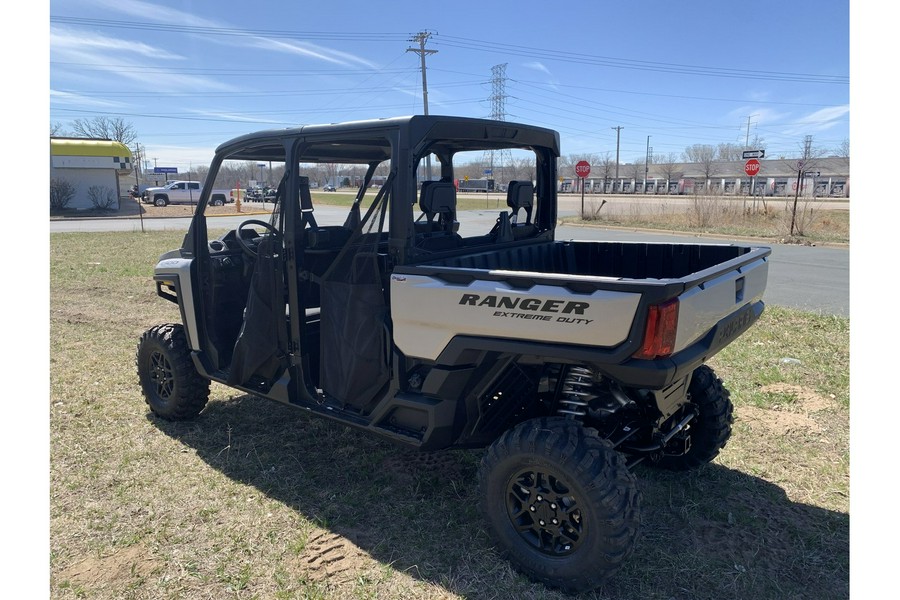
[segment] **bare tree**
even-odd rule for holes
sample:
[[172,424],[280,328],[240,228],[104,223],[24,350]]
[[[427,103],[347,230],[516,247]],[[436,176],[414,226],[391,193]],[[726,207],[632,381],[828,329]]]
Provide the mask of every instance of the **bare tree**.
[[697,163],[712,162],[716,157],[716,149],[714,146],[706,144],[695,144],[686,148],[682,155],[684,162]]
[[517,180],[534,181],[535,177],[535,160],[531,157],[521,157],[523,158],[513,159],[513,168],[516,181]]
[[673,153],[662,155],[655,155],[653,161],[663,175],[667,179],[667,183],[681,178],[682,172],[679,168],[679,158],[677,154]]
[[737,161],[742,159],[742,154],[745,149],[743,145],[731,143],[720,143],[717,147],[717,158],[721,161]]
[[832,152],[837,156],[843,158],[849,159],[850,150],[849,149],[850,144],[850,140],[845,138],[837,148]]
[[820,148],[813,148],[813,135],[807,135],[800,147],[801,154],[800,158],[792,161],[791,165],[797,173],[797,182],[791,217],[790,231],[790,235],[793,236],[795,231],[802,236],[806,225],[812,216],[812,211],[804,209],[801,215],[803,218],[798,221],[797,215],[798,200],[801,193],[805,175],[811,171],[816,171],[818,167],[818,159],[825,155],[826,151]]
[[641,160],[625,165],[627,175],[631,177],[636,181],[643,181],[645,173],[645,162]]
[[614,174],[616,163],[610,152],[607,152],[602,155],[598,156],[597,163],[597,172],[602,178],[604,182],[603,191],[606,191],[606,184]]
[[765,150],[767,145],[764,138],[761,137],[756,133],[753,138],[749,142],[749,146],[747,149],[761,150]]
[[699,168],[704,178],[703,187],[705,190],[710,180],[718,171],[718,166],[716,162],[717,153],[716,148],[710,145],[696,144],[687,148],[683,155],[687,162],[695,163]]
[[63,124],[58,122],[50,123],[50,137],[63,137],[68,135],[65,129]]
[[137,133],[133,125],[118,117],[114,118],[102,117],[103,116],[90,119],[77,119],[72,123],[72,127],[76,135],[91,138],[99,138],[112,140],[120,142],[130,148],[137,138]]

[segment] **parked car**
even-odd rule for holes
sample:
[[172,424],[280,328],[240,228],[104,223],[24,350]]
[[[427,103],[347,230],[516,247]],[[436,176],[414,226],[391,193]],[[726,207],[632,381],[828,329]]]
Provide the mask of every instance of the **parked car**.
[[334,186],[330,185],[326,185],[323,187],[323,191],[329,192],[333,192],[337,190],[336,189]]

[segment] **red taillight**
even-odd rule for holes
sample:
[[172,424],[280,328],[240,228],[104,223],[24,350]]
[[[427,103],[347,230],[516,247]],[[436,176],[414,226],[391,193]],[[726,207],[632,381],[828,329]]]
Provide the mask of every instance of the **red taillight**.
[[679,305],[678,299],[676,298],[659,305],[653,305],[649,307],[645,333],[641,348],[633,356],[640,359],[651,359],[668,356],[673,354],[677,328]]

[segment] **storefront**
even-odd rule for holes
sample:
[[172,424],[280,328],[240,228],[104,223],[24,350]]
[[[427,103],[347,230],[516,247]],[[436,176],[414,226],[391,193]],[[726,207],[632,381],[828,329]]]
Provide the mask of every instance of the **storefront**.
[[99,208],[119,210],[121,196],[127,193],[128,187],[124,181],[120,184],[120,176],[128,176],[132,171],[132,152],[123,144],[117,141],[81,138],[52,138],[50,142],[50,169],[51,187],[58,180],[67,181],[74,189],[74,193],[67,205],[67,209],[85,210]]

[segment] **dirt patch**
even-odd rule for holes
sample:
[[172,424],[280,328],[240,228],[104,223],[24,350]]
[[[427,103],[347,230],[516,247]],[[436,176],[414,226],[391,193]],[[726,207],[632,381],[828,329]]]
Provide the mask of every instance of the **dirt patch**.
[[793,403],[770,409],[748,406],[742,407],[737,411],[738,419],[747,422],[751,428],[758,427],[779,435],[786,435],[792,433],[822,433],[822,428],[812,416],[818,413],[827,410],[835,405],[835,400],[824,397],[817,393],[801,386],[784,383],[779,383],[762,387],[761,392],[786,396],[793,398]]
[[303,552],[300,557],[300,567],[311,581],[327,582],[336,584],[352,582],[358,577],[360,572],[374,565],[372,558],[349,540],[335,533],[323,531],[314,535],[309,539]]
[[835,403],[833,399],[824,397],[813,391],[800,386],[787,383],[777,383],[762,387],[761,391],[765,393],[789,395],[796,398],[796,405],[802,412],[813,413],[820,412],[833,407]]
[[150,551],[142,545],[138,544],[120,550],[109,556],[99,558],[93,557],[82,559],[62,570],[59,575],[60,581],[67,581],[74,586],[92,589],[108,587],[115,587],[120,588],[130,582],[148,577],[163,566],[162,561],[154,557]]

